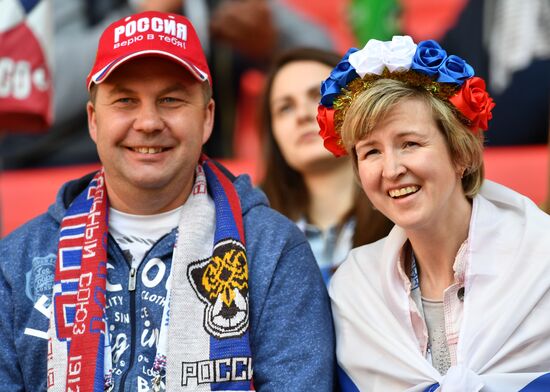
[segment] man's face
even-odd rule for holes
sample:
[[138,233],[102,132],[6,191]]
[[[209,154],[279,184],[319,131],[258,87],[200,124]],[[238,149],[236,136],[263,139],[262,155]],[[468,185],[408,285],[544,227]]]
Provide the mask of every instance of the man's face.
[[160,202],[150,213],[167,211],[180,205],[185,201],[193,185],[195,168],[203,145],[210,135],[213,123],[214,101],[206,102],[201,84],[186,71],[184,67],[166,59],[151,57],[132,60],[120,66],[102,83],[98,85],[94,102],[87,105],[90,136],[97,146],[99,156],[104,166],[110,201],[113,207],[127,212],[142,213],[146,211],[132,211],[131,199],[149,197]]

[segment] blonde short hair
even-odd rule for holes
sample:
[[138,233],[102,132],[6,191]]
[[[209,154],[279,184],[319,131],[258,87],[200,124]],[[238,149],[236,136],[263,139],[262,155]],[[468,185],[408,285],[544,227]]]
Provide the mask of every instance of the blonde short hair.
[[445,139],[453,162],[457,168],[462,166],[465,170],[462,180],[462,186],[466,196],[472,198],[478,193],[484,178],[483,149],[483,136],[481,132],[474,132],[468,129],[457,117],[457,113],[451,106],[422,88],[412,87],[401,81],[389,79],[380,79],[372,83],[371,87],[357,94],[347,110],[340,130],[343,143],[347,152],[353,157],[354,166],[357,171],[357,157],[355,149],[355,144],[370,134],[380,121],[382,121],[397,104],[408,99],[419,99],[423,101],[431,108],[435,122]]

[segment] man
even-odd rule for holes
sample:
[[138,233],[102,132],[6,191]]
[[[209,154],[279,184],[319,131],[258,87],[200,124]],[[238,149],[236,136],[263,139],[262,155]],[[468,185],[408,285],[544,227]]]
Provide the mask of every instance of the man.
[[115,22],[106,29],[100,40],[95,63],[87,79],[91,98],[87,106],[89,130],[103,165],[103,170],[64,185],[51,209],[0,241],[0,294],[3,300],[0,310],[0,380],[3,390],[52,391],[132,391],[243,390],[274,391],[331,390],[333,379],[333,333],[327,294],[307,242],[296,227],[268,207],[264,194],[252,188],[247,176],[234,177],[221,166],[201,154],[201,148],[211,134],[214,108],[208,66],[192,25],[182,16],[146,11]]

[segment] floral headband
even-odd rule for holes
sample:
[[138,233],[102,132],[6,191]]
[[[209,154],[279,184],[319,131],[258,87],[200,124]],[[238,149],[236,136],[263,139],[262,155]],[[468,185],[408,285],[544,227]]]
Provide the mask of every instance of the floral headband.
[[317,118],[325,147],[337,157],[347,154],[341,138],[340,131],[346,112],[354,98],[363,91],[371,87],[373,82],[379,79],[393,79],[402,81],[412,86],[424,88],[443,101],[450,103],[460,121],[473,131],[487,130],[489,121],[492,117],[491,111],[495,105],[492,99],[487,92],[484,80],[474,76],[474,69],[458,56],[450,55],[433,39],[415,44],[410,36],[394,36],[392,41],[384,42],[372,39],[360,50],[351,47],[321,86],[321,97]]

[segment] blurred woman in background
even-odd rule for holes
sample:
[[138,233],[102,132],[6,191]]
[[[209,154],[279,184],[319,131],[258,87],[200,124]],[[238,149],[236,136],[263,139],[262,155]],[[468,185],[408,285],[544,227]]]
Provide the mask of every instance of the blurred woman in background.
[[378,240],[388,233],[392,225],[383,215],[374,210],[355,180],[350,158],[337,159],[324,148],[322,138],[318,135],[319,129],[316,119],[321,83],[340,60],[340,56],[332,52],[308,48],[302,48],[283,53],[274,63],[268,75],[263,97],[261,121],[265,151],[265,173],[263,187],[270,201],[272,207],[296,222],[306,235],[326,282],[338,266],[346,257],[351,248]]

